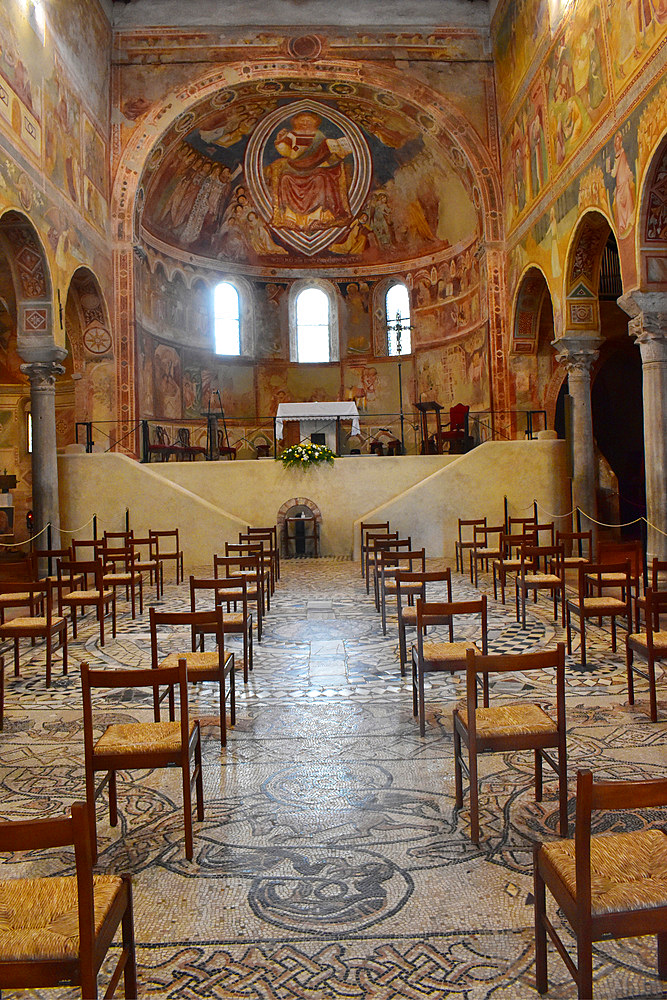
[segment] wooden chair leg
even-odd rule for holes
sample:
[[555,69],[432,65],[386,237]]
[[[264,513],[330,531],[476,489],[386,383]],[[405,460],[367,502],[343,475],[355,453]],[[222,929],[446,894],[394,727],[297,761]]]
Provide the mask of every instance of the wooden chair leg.
[[62,637],[61,642],[63,653],[63,675],[68,675],[68,646],[67,625],[65,621],[62,631]]
[[569,830],[568,813],[567,763],[565,744],[558,750],[558,783],[559,805],[560,836],[567,839]]
[[202,771],[201,742],[201,737],[199,729],[199,725],[197,722],[197,730],[198,734],[195,746],[195,768],[196,774],[195,778],[197,818],[201,823],[204,819],[203,778]]
[[566,621],[567,643],[567,651],[568,655],[572,655],[572,646],[571,623],[571,614],[569,605],[566,610]]
[[463,801],[461,755],[461,739],[457,724],[455,721],[453,734],[454,748],[455,778],[455,804],[456,808],[461,809]]
[[110,826],[116,827],[118,823],[117,794],[117,787],[116,772],[112,770],[109,773],[109,780],[108,784],[109,788],[109,804]]
[[469,744],[468,749],[468,758],[469,784],[471,835],[471,840],[477,845],[479,845],[479,795],[478,780],[477,755],[473,747]]
[[593,993],[592,956],[592,942],[590,934],[590,930],[584,931],[580,928],[577,938],[577,976],[578,1000],[591,1000]]
[[540,750],[535,750],[534,753],[535,781],[535,798],[536,802],[541,802],[543,797],[543,768],[542,755]]
[[49,688],[51,684],[52,658],[52,636],[47,634],[46,639],[46,687]]
[[611,619],[611,624],[612,646],[612,652],[616,653],[616,616],[612,614]]
[[227,742],[226,725],[226,697],[224,677],[219,686],[219,712],[220,718],[219,722],[220,726],[220,731],[221,747],[225,747]]
[[581,664],[582,668],[586,668],[586,635],[585,616],[582,614],[580,621],[580,644]]
[[417,666],[415,658],[415,653],[413,648],[412,657],[412,682],[413,704],[413,716],[417,716],[418,712],[417,675]]
[[235,662],[234,655],[232,654],[230,666],[230,671],[229,675],[230,681],[230,719],[231,725],[235,725],[236,721],[236,687]]
[[633,651],[626,645],[626,667],[629,705],[634,705],[634,689],[633,666],[632,668],[633,660]]
[[653,657],[649,657],[647,666],[647,670],[649,683],[650,716],[651,722],[657,722],[657,698],[656,691],[655,666]]
[[100,632],[100,645],[103,646],[104,644],[104,618],[105,616],[104,611],[104,607],[102,603],[97,605],[97,615],[99,624]]
[[14,676],[17,677],[19,676],[19,641],[18,637],[14,637]]
[[122,920],[122,944],[126,957],[124,969],[124,983],[125,997],[129,1000],[134,1000],[138,997],[137,984],[136,954],[134,932],[133,906],[131,880],[129,876],[125,876],[127,887],[127,905]]
[[192,860],[193,856],[192,802],[191,801],[191,784],[190,761],[189,753],[187,750],[183,757],[182,766],[183,802],[184,814],[185,854],[187,860]]
[[539,845],[536,845],[534,851],[534,897],[535,953],[536,988],[541,995],[546,994],[548,990],[547,955],[547,940],[544,919],[546,915],[546,902],[545,885],[539,870],[538,857]]
[[425,704],[424,681],[424,671],[418,663],[418,697],[419,713],[420,735],[425,736]]
[[665,980],[667,979],[667,932],[662,932],[657,935],[657,965],[658,975],[660,979]]

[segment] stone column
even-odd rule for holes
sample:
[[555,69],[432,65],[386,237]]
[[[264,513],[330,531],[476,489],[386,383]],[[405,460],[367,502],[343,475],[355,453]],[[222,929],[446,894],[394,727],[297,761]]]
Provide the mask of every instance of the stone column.
[[[601,339],[596,333],[583,331],[565,331],[564,335],[552,343],[557,353],[557,359],[565,364],[568,372],[568,387],[572,402],[573,494],[574,505],[593,518],[597,518],[596,485],[596,474],[591,402],[591,368],[598,356]],[[597,525],[583,517],[582,529],[593,531],[594,545],[597,537]]]
[[[41,531],[48,522],[52,524],[51,541],[53,548],[60,548],[60,527],[55,407],[55,377],[64,373],[65,369],[59,362],[60,357],[56,360],[37,361],[21,365],[21,370],[29,377],[31,390],[32,436],[32,486],[34,521],[36,532]],[[38,547],[46,548],[46,533],[39,538]],[[64,356],[66,352],[56,349],[59,355]]]
[[620,298],[617,302],[632,318],[629,324],[629,331],[639,345],[642,361],[644,440],[647,513],[647,556],[649,564],[654,557],[667,561],[667,484],[667,293],[651,293],[633,292]]

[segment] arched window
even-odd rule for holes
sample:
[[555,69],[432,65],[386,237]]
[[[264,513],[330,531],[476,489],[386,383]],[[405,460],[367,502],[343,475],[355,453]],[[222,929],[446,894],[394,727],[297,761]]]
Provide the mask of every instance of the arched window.
[[391,285],[386,294],[385,304],[387,321],[388,354],[392,356],[403,355],[411,353],[410,309],[408,289],[403,283],[396,283]]
[[229,282],[221,282],[214,288],[214,325],[215,349],[217,354],[239,356],[241,352],[240,319],[240,303],[238,290]]
[[301,363],[314,363],[329,362],[331,358],[331,318],[329,297],[321,288],[309,287],[302,290],[296,298],[296,337],[297,361]]

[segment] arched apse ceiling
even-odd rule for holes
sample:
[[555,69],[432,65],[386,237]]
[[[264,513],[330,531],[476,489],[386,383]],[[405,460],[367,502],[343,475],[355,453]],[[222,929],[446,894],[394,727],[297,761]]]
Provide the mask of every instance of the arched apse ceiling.
[[435,134],[433,117],[395,96],[367,85],[328,80],[307,88],[313,95],[305,98],[293,81],[278,78],[250,82],[212,94],[172,125],[150,157],[142,179],[141,234],[150,244],[222,263],[246,261],[251,265],[288,267],[357,264],[367,268],[432,256],[482,233],[475,177],[457,145]]
[[[303,66],[286,61],[280,65],[226,66],[189,85],[184,91],[170,93],[143,119],[125,148],[119,164],[113,198],[115,231],[119,240],[139,242],[142,238],[181,259],[219,264],[220,257],[202,257],[189,250],[158,238],[155,234],[171,212],[166,203],[173,191],[159,190],[168,159],[188,153],[211,160],[211,170],[222,183],[237,180],[236,186],[246,187],[236,178],[228,178],[222,161],[234,151],[244,172],[246,167],[245,148],[252,134],[234,136],[234,129],[244,130],[243,120],[233,127],[233,113],[244,108],[256,124],[291,101],[311,100],[324,106],[322,131],[328,139],[347,138],[338,121],[326,121],[329,109],[345,116],[362,134],[371,154],[371,182],[366,200],[376,217],[359,220],[353,231],[314,254],[299,253],[267,227],[272,243],[265,239],[262,228],[268,220],[257,211],[261,224],[253,218],[256,255],[279,245],[274,262],[280,265],[307,267],[354,263],[354,252],[367,241],[385,248],[390,245],[381,217],[385,214],[381,187],[392,180],[391,169],[404,171],[400,180],[410,173],[401,157],[421,156],[424,164],[437,154],[437,169],[453,179],[440,199],[437,216],[421,218],[422,208],[416,203],[408,220],[406,207],[397,225],[403,234],[409,230],[426,249],[421,258],[451,254],[446,215],[447,208],[457,212],[457,192],[463,189],[460,205],[473,213],[479,237],[495,241],[501,237],[500,194],[497,166],[471,123],[441,95],[422,84],[408,84],[400,72],[390,68],[327,63],[326,69],[310,65],[308,79],[303,77]],[[386,255],[375,245],[376,270],[394,271],[396,260],[414,261],[414,253]],[[270,145],[253,161],[264,168],[275,153]],[[274,142],[281,128],[289,130],[291,121],[286,110],[286,120],[267,139]],[[180,238],[192,239],[199,224],[195,219]],[[427,211],[434,200],[431,188],[424,193]],[[197,136],[215,149],[196,149]],[[363,156],[357,151],[359,175],[363,180]],[[353,256],[342,254],[339,244],[346,242]],[[212,215],[202,227],[205,238],[212,223]]]

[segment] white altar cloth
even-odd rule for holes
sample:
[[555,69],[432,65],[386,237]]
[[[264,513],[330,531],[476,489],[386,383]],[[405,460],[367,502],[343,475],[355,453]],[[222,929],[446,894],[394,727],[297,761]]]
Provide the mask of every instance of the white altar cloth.
[[359,417],[356,403],[352,401],[337,401],[333,402],[317,402],[283,403],[278,404],[275,425],[277,438],[281,438],[283,433],[283,421],[297,421],[318,424],[334,421],[339,417],[352,420],[352,434],[357,436],[360,432]]

